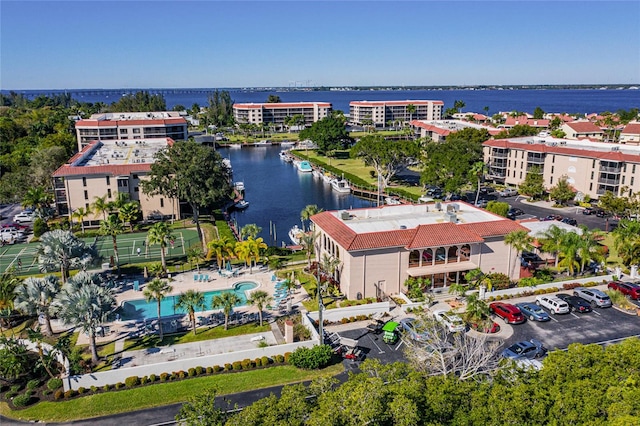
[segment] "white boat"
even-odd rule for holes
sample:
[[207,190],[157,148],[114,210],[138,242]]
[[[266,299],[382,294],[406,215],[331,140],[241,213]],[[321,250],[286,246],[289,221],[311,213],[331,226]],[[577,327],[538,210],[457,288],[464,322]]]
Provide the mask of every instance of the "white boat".
[[285,146],[294,146],[296,143],[296,141],[283,141],[279,144],[284,147]]
[[323,182],[327,184],[331,184],[332,180],[333,180],[330,174],[328,173],[326,173],[322,175]]
[[235,208],[239,210],[243,210],[247,208],[249,206],[249,202],[248,202],[245,200],[239,200],[241,201],[236,202],[234,206]]
[[320,170],[316,169],[317,170],[313,170],[312,175],[313,173],[314,178],[322,178],[322,174]]
[[284,150],[282,151],[280,151],[279,154],[280,159],[284,160],[286,161],[289,156],[288,151]]
[[228,145],[229,148],[233,148],[237,149],[242,148],[242,144],[240,143],[232,143]]
[[318,147],[315,143],[310,140],[306,139],[308,140],[305,140],[298,142],[298,149],[317,149]]
[[391,197],[386,197],[385,200],[385,204],[390,205],[398,205],[403,204],[398,199]]
[[333,190],[339,193],[350,193],[351,191],[350,185],[349,185],[348,181],[343,178],[341,179],[336,179],[338,178],[331,180],[331,186]]
[[240,192],[245,190],[245,187],[244,182],[238,181],[239,182],[234,182],[233,187],[234,185],[234,189]]
[[255,143],[254,146],[259,147],[270,146],[272,145],[271,141],[267,140],[262,140],[260,141]]
[[294,245],[298,245],[300,244],[300,240],[301,236],[305,233],[296,225],[294,225],[289,231],[288,235],[290,239]]
[[295,162],[296,168],[297,166],[298,171],[308,173],[306,172],[311,172],[314,170],[309,162],[310,161],[302,160],[304,161]]

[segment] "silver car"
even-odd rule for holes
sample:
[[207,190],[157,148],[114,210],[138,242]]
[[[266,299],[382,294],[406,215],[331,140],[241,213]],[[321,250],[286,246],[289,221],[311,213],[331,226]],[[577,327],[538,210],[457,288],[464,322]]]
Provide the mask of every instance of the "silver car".
[[591,303],[592,307],[597,307],[604,308],[612,306],[612,302],[608,295],[600,290],[593,288],[576,287],[574,290],[573,294]]

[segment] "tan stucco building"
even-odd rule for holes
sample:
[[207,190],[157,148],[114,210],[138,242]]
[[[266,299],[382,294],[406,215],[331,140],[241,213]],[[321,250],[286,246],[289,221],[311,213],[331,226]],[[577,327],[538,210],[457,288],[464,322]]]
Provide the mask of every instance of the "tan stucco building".
[[312,217],[318,237],[316,254],[319,260],[325,255],[336,258],[341,262],[336,272],[341,290],[350,299],[391,295],[406,291],[404,284],[408,277],[425,277],[431,280],[431,288],[446,288],[453,283],[462,282],[467,271],[479,268],[486,273],[501,272],[518,279],[520,270],[516,252],[504,243],[504,236],[513,231],[528,230],[517,223],[465,203],[430,204],[385,206],[376,208],[322,212]]
[[[408,123],[412,120],[440,120],[443,114],[444,102],[437,100],[406,100],[402,101],[350,101],[349,120],[352,124],[361,125],[365,124],[367,120],[371,120],[373,124],[378,127],[386,126],[388,122],[399,121],[403,123]],[[408,105],[413,105],[416,110],[412,113],[407,110]]]
[[304,125],[308,126],[322,119],[331,115],[332,109],[332,104],[324,102],[299,102],[295,103],[239,103],[233,105],[234,120],[238,123],[249,123],[253,124],[272,123],[284,127],[286,118],[298,115],[304,116]]
[[549,189],[555,185],[562,176],[567,176],[569,182],[575,190],[596,199],[608,190],[617,195],[628,195],[621,190],[626,187],[633,193],[640,191],[640,146],[561,139],[534,136],[517,138],[485,141],[483,145],[484,160],[488,167],[488,179],[513,186],[518,186],[526,177],[527,171],[536,166],[540,167],[546,188]]
[[79,151],[93,141],[137,140],[162,139],[170,138],[174,140],[188,140],[188,127],[186,119],[177,112],[173,111],[164,112],[137,112],[105,113],[93,114],[90,118],[77,121],[75,125]]
[[[179,201],[161,196],[150,196],[142,193],[140,182],[145,179],[151,169],[154,154],[172,144],[174,140],[167,138],[161,139],[153,138],[140,140],[117,140],[95,141],[86,146],[53,174],[56,207],[59,215],[70,215],[80,207],[89,209],[97,197],[106,197],[107,203],[116,200],[119,193],[127,193],[130,200],[138,201],[144,219],[178,218],[179,214]],[[92,213],[84,218],[85,225],[96,225],[104,218],[98,213]]]

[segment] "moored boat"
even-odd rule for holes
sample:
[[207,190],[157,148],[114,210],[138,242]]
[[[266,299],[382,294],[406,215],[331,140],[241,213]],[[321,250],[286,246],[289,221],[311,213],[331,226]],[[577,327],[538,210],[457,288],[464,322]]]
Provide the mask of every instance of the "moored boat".
[[295,162],[296,168],[301,172],[312,172],[313,169],[309,161],[303,160],[304,161]]
[[248,208],[249,204],[250,203],[245,200],[241,200],[237,202],[236,202],[234,206],[236,209],[241,210]]
[[255,143],[254,146],[257,147],[271,146],[272,145],[271,141],[267,140],[262,140],[260,141]]
[[290,239],[294,245],[298,245],[300,244],[300,240],[301,236],[305,233],[296,225],[294,225],[289,231],[288,235]]
[[331,180],[331,186],[333,190],[339,193],[350,193],[351,191],[350,185],[349,185],[348,181],[343,178],[341,179],[334,178],[336,179]]

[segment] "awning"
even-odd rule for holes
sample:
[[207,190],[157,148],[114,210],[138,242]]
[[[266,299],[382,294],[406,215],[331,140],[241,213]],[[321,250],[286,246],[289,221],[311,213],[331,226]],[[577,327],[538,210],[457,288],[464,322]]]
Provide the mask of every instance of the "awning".
[[408,275],[413,277],[436,274],[453,272],[473,270],[478,268],[478,265],[470,261],[462,261],[464,262],[459,262],[444,264],[440,264],[432,266],[428,266],[409,268],[407,270]]

